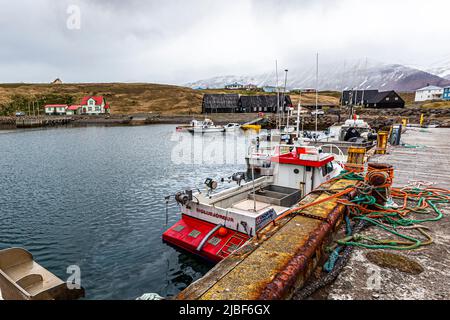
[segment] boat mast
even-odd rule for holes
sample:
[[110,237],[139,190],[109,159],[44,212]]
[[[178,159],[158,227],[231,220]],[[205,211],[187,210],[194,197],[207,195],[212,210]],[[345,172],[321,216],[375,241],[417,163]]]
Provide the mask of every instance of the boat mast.
[[[362,94],[362,105],[364,108],[364,100],[365,90],[363,85],[362,91],[363,89]],[[364,72],[367,73],[367,68],[368,60],[366,56],[365,67]],[[363,72],[363,77],[364,77],[364,73]],[[363,83],[366,80],[364,79]]]
[[[283,98],[281,104],[282,102],[283,114],[284,116],[284,108],[286,96],[287,83],[288,69],[285,69],[285,76],[284,91],[282,97]],[[288,109],[287,114],[286,130],[288,133],[289,123],[289,111]]]
[[299,137],[300,122],[300,118],[301,102],[301,95],[302,91],[300,88],[299,102],[297,108],[297,128],[296,126],[297,134],[297,140]]
[[316,103],[315,110],[316,108],[315,117],[315,130],[317,133],[318,129],[318,85],[319,63],[319,53],[317,53],[316,58]]
[[277,124],[277,129],[280,130],[281,130],[280,110],[279,103],[279,88],[278,71],[278,67],[277,60],[275,61],[276,65],[276,83],[277,101],[277,116],[276,120]]

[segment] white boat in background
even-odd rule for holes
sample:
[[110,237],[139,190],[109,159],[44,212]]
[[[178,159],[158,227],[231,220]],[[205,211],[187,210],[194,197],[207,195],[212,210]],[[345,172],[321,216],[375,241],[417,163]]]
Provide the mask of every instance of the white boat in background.
[[190,129],[197,127],[200,127],[203,122],[204,121],[200,121],[193,119],[190,123],[189,125],[180,125],[176,127],[176,131],[179,132],[189,132],[189,128]]
[[[376,133],[370,126],[367,122],[361,119],[355,115],[353,119],[349,119],[345,121],[345,123],[341,126],[338,139],[339,141],[356,142],[357,139],[374,140],[374,137],[376,138]],[[375,137],[370,136],[372,135]]]
[[191,127],[187,128],[187,131],[191,133],[203,133],[201,134],[208,133],[216,133],[225,132],[225,128],[222,126],[216,126],[213,122],[213,121],[209,119],[205,119],[204,121],[195,121],[194,125]]
[[225,131],[230,132],[236,131],[240,129],[240,124],[236,123],[230,123],[224,126]]

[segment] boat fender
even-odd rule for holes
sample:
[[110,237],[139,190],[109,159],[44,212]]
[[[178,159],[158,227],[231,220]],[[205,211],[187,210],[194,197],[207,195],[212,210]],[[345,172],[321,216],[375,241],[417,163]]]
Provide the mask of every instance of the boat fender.
[[224,237],[228,234],[228,230],[224,227],[221,227],[218,232],[218,234],[220,237]]
[[141,296],[135,299],[138,300],[165,300],[165,298],[156,293],[146,293]]

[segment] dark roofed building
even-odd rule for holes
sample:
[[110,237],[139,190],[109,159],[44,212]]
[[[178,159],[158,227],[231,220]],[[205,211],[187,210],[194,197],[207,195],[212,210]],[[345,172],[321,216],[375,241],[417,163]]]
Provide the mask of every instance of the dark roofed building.
[[405,106],[405,102],[396,92],[392,90],[393,91],[388,91],[380,92],[374,97],[372,101],[368,101],[368,102],[365,107],[374,108],[404,108]]
[[[239,104],[239,112],[244,113],[254,113],[258,112],[273,113],[277,113],[277,104],[278,100],[276,95],[254,95],[250,96],[241,96]],[[287,111],[287,108],[292,107],[292,101],[288,95],[280,95],[280,105],[284,105],[284,110]],[[284,103],[282,102],[284,97]]]
[[238,107],[239,103],[239,94],[205,94],[203,97],[202,109],[202,113],[234,113]]
[[[206,94],[203,96],[202,113],[259,113],[257,112],[273,113],[277,112],[277,95],[260,95],[240,96],[237,94]],[[290,96],[281,94],[280,97],[280,105],[284,104],[284,111],[287,111],[288,108],[292,107],[292,102]]]
[[405,101],[394,91],[388,91],[380,92],[377,90],[348,90],[343,92],[341,100],[342,105],[362,105],[369,108],[403,108],[405,105]]
[[345,105],[363,105],[362,100],[367,101],[371,100],[380,92],[377,90],[346,90],[348,91],[343,91],[342,98],[342,104]]

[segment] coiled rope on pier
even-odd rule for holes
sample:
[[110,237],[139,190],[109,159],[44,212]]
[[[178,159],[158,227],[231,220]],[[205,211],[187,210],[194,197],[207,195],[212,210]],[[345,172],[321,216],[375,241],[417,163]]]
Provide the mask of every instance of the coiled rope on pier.
[[[443,218],[443,212],[438,208],[438,204],[445,204],[450,202],[450,190],[431,187],[431,184],[423,183],[411,183],[403,188],[392,188],[393,173],[386,170],[371,172],[364,178],[360,173],[353,172],[351,177],[362,182],[358,186],[354,186],[357,192],[357,196],[353,200],[339,199],[338,202],[346,206],[348,210],[345,217],[346,227],[346,238],[337,241],[337,246],[333,249],[327,261],[322,268],[328,273],[320,279],[296,292],[293,298],[298,300],[305,299],[319,289],[333,282],[337,277],[350,258],[352,252],[355,247],[373,249],[413,250],[433,243],[433,239],[426,231],[430,229],[422,224],[426,222],[437,222]],[[395,239],[379,239],[360,234],[367,227],[376,227],[398,238]],[[384,188],[390,188],[390,196],[402,203],[400,207],[396,205],[381,205],[377,203],[377,199],[373,194],[380,196]],[[380,181],[386,180],[382,185],[374,187],[368,184],[369,177]],[[411,214],[429,215],[434,213],[434,216],[420,219],[407,217]],[[400,231],[405,230],[417,230],[421,236],[412,236]],[[356,222],[352,228],[350,218]]]

